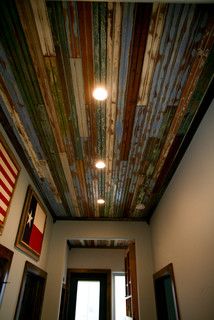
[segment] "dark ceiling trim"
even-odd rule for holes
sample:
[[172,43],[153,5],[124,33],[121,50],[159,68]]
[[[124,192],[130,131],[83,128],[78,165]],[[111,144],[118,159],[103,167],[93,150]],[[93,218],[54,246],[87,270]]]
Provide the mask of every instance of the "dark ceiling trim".
[[67,243],[69,250],[74,249],[114,249],[118,250],[119,249],[126,250],[128,248],[128,244],[127,246],[85,246],[71,245],[68,239]]
[[10,124],[2,108],[2,106],[0,103],[0,123],[2,124],[3,128],[7,135],[16,152],[21,160],[22,163],[28,173],[34,184],[38,192],[44,203],[51,215],[53,219],[53,222],[56,218],[56,216],[53,210],[50,205],[48,198],[45,196],[44,191],[41,187],[39,180],[36,178],[32,168],[31,167],[28,159],[26,156],[22,146],[18,140],[11,125]]
[[123,246],[119,247],[118,245],[118,247],[112,246],[96,246],[98,247],[94,246],[76,246],[70,245],[69,250],[74,249],[116,249],[116,250],[120,249],[124,250],[128,248],[128,246]]
[[162,190],[157,196],[155,200],[153,198],[154,204],[150,209],[147,218],[145,219],[149,224],[153,215],[156,208],[157,208],[158,204],[171,180],[186,151],[192,140],[192,139],[196,132],[203,118],[210,106],[214,97],[214,78],[212,78],[207,91],[203,98],[203,99],[199,108],[187,133],[184,138],[182,143],[172,164],[169,170],[165,181],[162,185]]
[[147,217],[135,217],[129,218],[131,217],[126,218],[122,217],[87,217],[71,217],[65,216],[67,217],[56,217],[55,219],[56,223],[58,221],[110,221],[118,221],[122,222],[123,221],[134,222],[139,221],[143,222],[147,221],[146,218]]

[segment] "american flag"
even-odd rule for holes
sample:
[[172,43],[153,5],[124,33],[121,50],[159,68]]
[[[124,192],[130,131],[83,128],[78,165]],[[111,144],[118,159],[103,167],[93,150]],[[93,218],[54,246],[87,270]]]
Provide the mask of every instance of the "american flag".
[[2,137],[0,135],[0,226],[1,228],[4,224],[5,220],[13,193],[18,176],[19,172],[19,170],[18,166],[15,162],[11,156],[11,154],[6,146],[5,142],[4,142]]

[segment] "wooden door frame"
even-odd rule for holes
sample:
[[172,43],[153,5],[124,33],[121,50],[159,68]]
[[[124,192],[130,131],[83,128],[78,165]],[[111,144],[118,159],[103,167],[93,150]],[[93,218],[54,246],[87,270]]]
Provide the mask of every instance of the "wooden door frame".
[[8,284],[7,280],[8,278],[9,272],[11,265],[14,252],[9,249],[1,244],[0,245],[0,261],[1,259],[0,265],[1,269],[0,270],[0,306],[1,304],[6,286]]
[[[39,277],[40,278],[44,280],[44,285],[42,289],[42,295],[41,297],[43,302],[47,276],[47,272],[44,271],[28,261],[26,261],[23,273],[22,280],[19,293],[18,300],[15,313],[14,320],[19,319],[20,309],[21,311],[22,301],[24,296],[25,286],[27,278],[27,276],[29,273]],[[41,318],[42,309],[42,305],[41,304],[40,317]]]
[[[154,289],[155,290],[155,281],[165,277],[168,276],[170,277],[173,294],[174,302],[176,309],[177,314],[177,318],[178,320],[181,319],[180,316],[179,306],[178,302],[176,286],[174,272],[173,268],[173,264],[171,263],[167,265],[153,275]],[[155,293],[156,307],[157,305],[157,296],[155,291]]]
[[70,291],[70,283],[72,276],[73,275],[78,274],[82,274],[82,275],[86,274],[90,274],[93,278],[93,274],[95,275],[99,274],[102,275],[106,275],[107,283],[107,302],[106,300],[107,308],[107,313],[106,318],[107,320],[111,320],[111,270],[109,269],[74,269],[68,268],[70,269],[67,269],[66,290],[66,304],[68,304]]
[[126,292],[126,318],[127,320],[131,319],[135,320],[139,320],[139,315],[138,298],[137,277],[136,255],[135,242],[133,241],[132,240],[129,244],[125,254],[125,270]]

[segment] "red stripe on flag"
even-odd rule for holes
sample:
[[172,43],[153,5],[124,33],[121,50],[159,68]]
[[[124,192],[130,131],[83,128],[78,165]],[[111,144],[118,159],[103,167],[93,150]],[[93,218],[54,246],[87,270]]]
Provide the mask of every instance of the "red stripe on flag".
[[6,214],[6,211],[2,209],[4,208],[0,207],[0,214],[2,214],[5,218]]
[[15,183],[13,182],[12,181],[6,172],[0,164],[0,169],[3,175],[11,186],[14,187]]
[[6,158],[5,157],[1,150],[0,151],[0,155],[2,158],[7,167],[10,171],[11,173],[14,177],[14,179],[17,175],[17,172],[16,174]]
[[7,194],[11,197],[12,195],[12,193],[7,187],[1,179],[0,181],[0,186],[2,186],[2,187]]
[[42,245],[43,235],[35,225],[33,225],[30,238],[29,242],[29,246],[35,251],[40,254]]
[[6,199],[2,193],[0,193],[0,198],[8,207],[9,204],[9,200]]

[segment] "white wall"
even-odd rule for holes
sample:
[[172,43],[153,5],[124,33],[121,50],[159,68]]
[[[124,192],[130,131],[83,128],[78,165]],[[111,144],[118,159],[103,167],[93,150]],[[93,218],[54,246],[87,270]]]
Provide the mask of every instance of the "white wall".
[[22,164],[14,149],[11,145],[6,135],[3,130],[2,126],[0,124],[0,130],[4,137],[8,145],[15,156],[21,168],[16,187],[11,203],[5,226],[4,227],[2,235],[0,237],[0,243],[8,248],[14,252],[13,258],[10,270],[8,281],[9,282],[6,287],[2,303],[0,307],[0,319],[7,320],[13,319],[15,312],[21,281],[25,263],[26,259],[44,270],[46,270],[47,261],[48,245],[52,229],[52,220],[48,212],[46,227],[41,255],[39,261],[37,262],[26,255],[17,249],[14,245],[17,233],[19,223],[23,207],[26,194],[27,188],[29,184],[36,190],[28,174]]
[[59,221],[54,224],[53,235],[50,248],[48,266],[48,277],[44,303],[42,320],[56,320],[58,315],[59,309],[60,295],[65,266],[66,246],[67,248],[66,240],[74,238],[75,239],[116,239],[135,240],[136,246],[136,251],[138,287],[140,319],[151,320],[156,319],[155,311],[153,285],[152,277],[153,271],[153,265],[151,249],[150,232],[149,227],[146,223],[140,222],[106,222],[102,221],[98,222],[89,222],[83,221],[79,222],[75,221]]
[[111,269],[112,272],[124,272],[124,267],[125,267],[124,263],[125,251],[124,249],[105,249],[85,248],[73,248],[69,251],[68,258],[67,268],[88,269]]
[[210,320],[214,319],[214,230],[214,103],[212,103],[189,147],[173,178],[152,219],[151,225],[155,270],[157,271],[170,262],[173,262],[179,303],[181,314],[183,320]]

